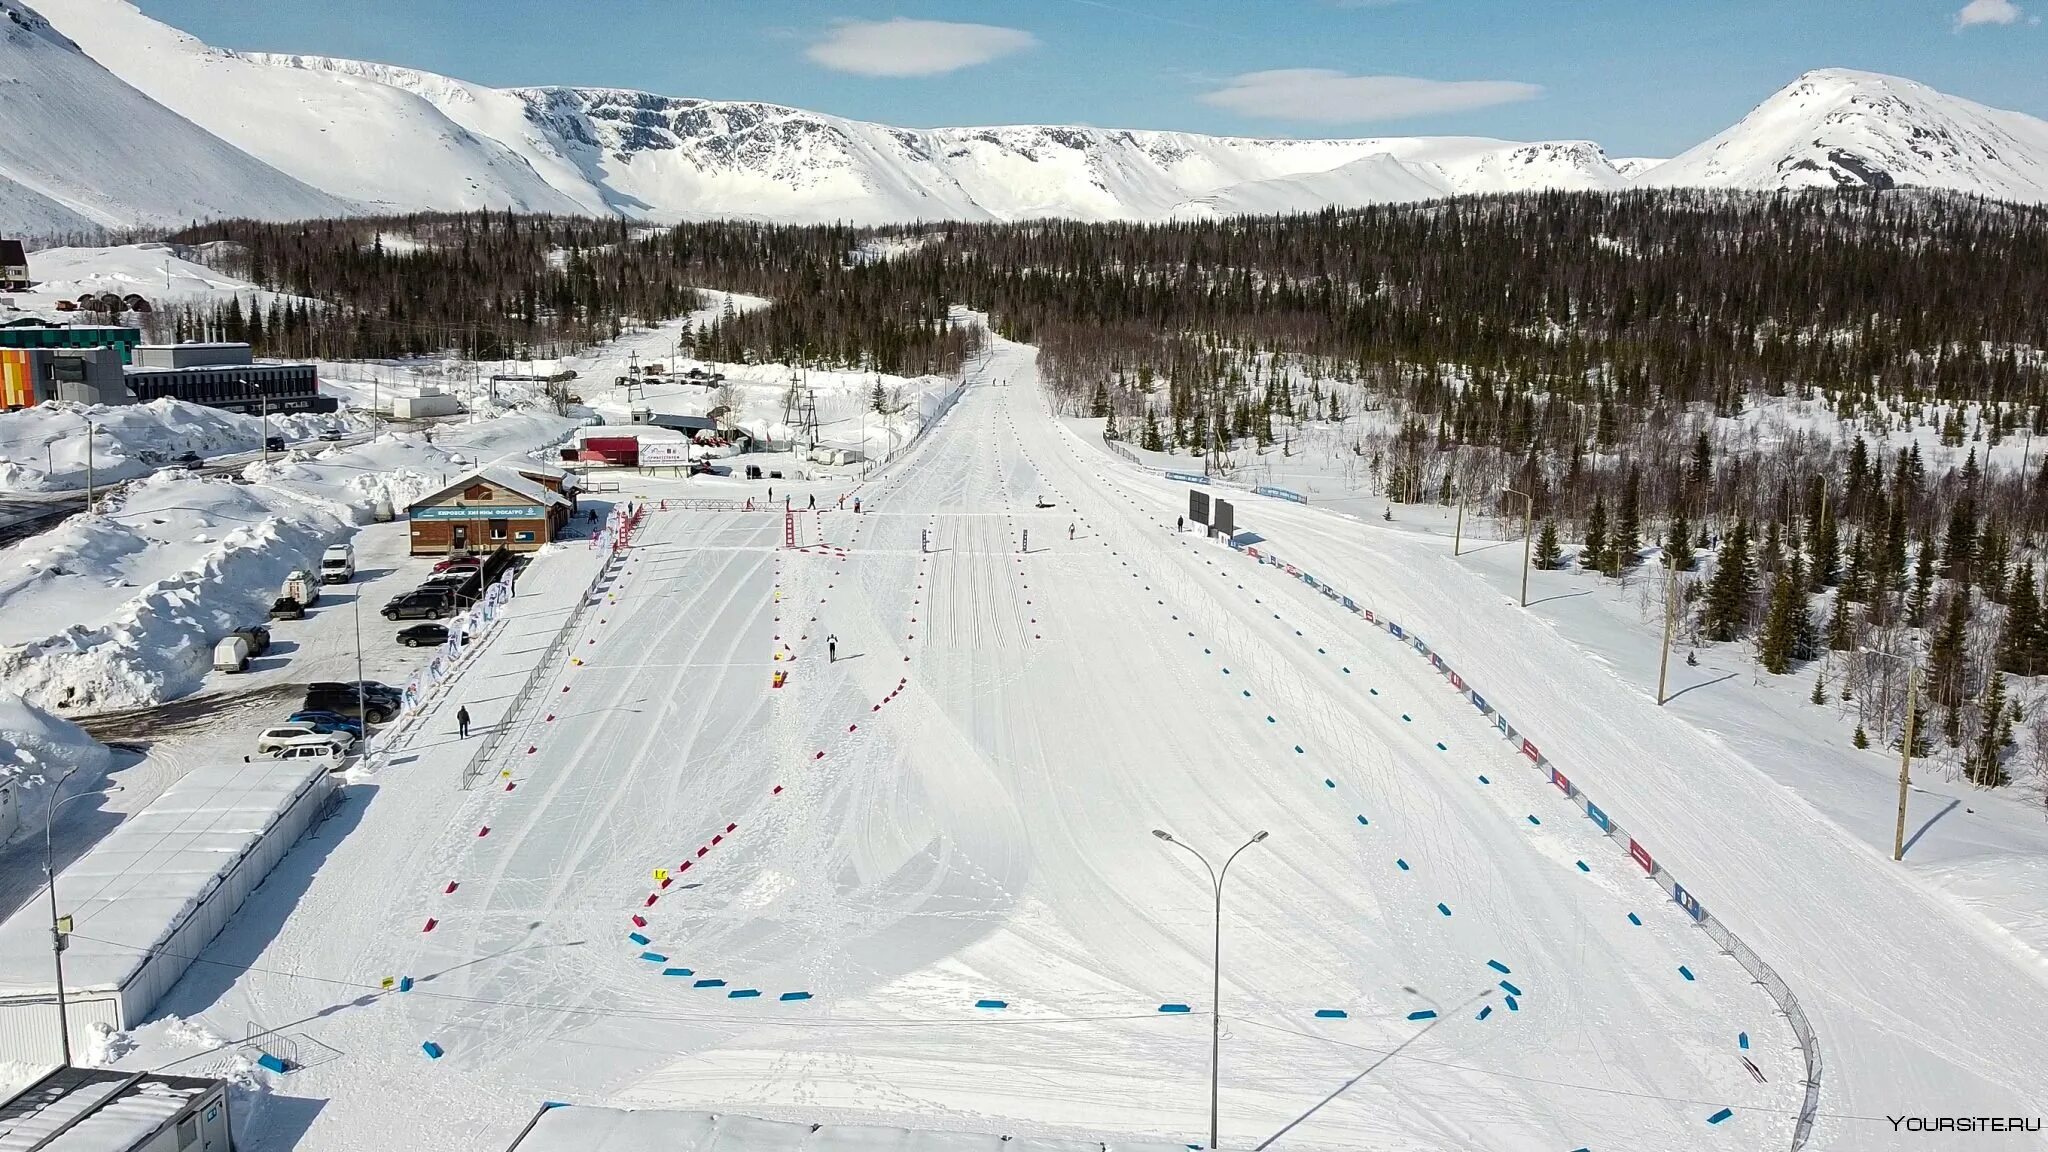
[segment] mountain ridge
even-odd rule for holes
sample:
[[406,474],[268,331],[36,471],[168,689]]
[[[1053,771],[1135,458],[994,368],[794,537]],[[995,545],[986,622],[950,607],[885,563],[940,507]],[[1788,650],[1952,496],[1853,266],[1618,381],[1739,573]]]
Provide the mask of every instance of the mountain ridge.
[[620,216],[657,223],[714,218],[867,224],[1060,218],[1145,221],[1308,211],[1474,194],[1651,187],[1754,189],[1931,187],[2033,203],[2048,201],[2048,124],[1880,74],[1823,68],[1803,75],[1725,131],[1674,159],[1612,158],[1591,140],[1520,142],[1478,137],[1266,138],[1044,124],[903,129],[773,103],[670,96],[624,88],[545,85],[495,88],[413,68],[329,56],[217,49],[147,16],[128,0],[37,0],[55,29],[120,81],[283,176],[369,211],[501,209]]

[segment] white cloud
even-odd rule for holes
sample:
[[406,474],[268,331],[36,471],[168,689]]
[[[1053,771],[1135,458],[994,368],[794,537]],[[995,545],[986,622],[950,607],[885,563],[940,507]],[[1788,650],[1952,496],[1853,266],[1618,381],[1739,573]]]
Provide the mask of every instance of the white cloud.
[[1535,98],[1543,92],[1539,86],[1513,81],[1442,81],[1400,76],[1357,76],[1326,69],[1282,69],[1247,73],[1233,77],[1221,88],[1201,95],[1202,102],[1247,116],[1328,123],[1354,123],[1469,110]]
[[1981,25],[2012,25],[2024,17],[2024,11],[2012,0],[1970,0],[1955,15],[1955,26],[1959,29]]
[[842,21],[805,52],[811,60],[832,69],[866,76],[904,77],[937,75],[984,63],[1034,47],[1040,42],[1028,31],[991,25],[898,18],[885,21]]

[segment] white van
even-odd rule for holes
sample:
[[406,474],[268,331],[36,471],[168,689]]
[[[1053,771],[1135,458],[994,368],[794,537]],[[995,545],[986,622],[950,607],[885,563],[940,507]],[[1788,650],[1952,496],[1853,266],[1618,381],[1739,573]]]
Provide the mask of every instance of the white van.
[[346,543],[330,545],[323,554],[320,566],[320,579],[323,584],[351,582],[355,572],[353,545]]
[[213,656],[213,668],[217,671],[233,673],[246,672],[251,656],[251,647],[246,635],[234,634],[217,641]]

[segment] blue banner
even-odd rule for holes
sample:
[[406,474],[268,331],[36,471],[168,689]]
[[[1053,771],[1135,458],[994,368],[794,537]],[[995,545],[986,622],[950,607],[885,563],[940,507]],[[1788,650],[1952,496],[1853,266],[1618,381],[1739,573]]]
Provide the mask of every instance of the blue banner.
[[1200,475],[1168,471],[1163,475],[1170,480],[1195,484],[1206,485],[1210,483],[1209,477]]
[[1253,489],[1256,494],[1306,505],[1309,501],[1306,496],[1292,491],[1280,488],[1267,486],[1258,486]]
[[1588,801],[1585,806],[1587,816],[1592,820],[1605,832],[1612,832],[1612,822],[1600,808]]

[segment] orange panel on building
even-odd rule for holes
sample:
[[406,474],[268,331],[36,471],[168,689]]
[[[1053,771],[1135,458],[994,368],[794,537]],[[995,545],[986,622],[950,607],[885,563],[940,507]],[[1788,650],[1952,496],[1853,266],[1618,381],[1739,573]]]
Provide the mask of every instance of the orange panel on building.
[[30,350],[0,349],[0,407],[10,409],[34,406],[38,401],[34,371],[37,355]]

